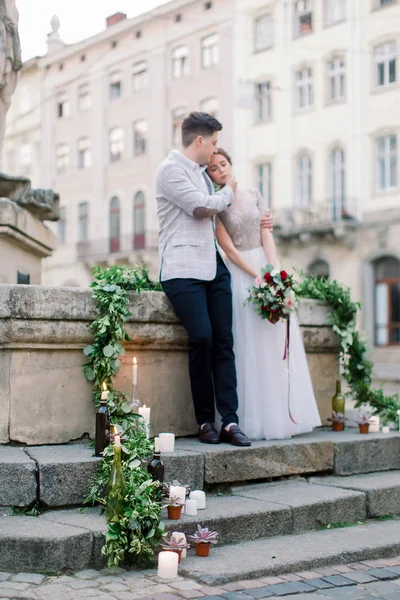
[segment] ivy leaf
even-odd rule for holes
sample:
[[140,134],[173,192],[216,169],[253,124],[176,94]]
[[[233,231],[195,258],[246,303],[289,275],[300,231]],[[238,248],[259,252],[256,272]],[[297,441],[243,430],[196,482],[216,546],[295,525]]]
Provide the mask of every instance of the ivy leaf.
[[90,381],[93,381],[95,378],[94,372],[92,368],[88,368],[85,370],[85,374],[86,378]]
[[132,469],[134,469],[140,466],[141,465],[141,461],[137,459],[134,460],[133,460],[129,463],[129,467]]
[[94,351],[94,347],[91,345],[89,345],[84,348],[83,352],[85,356],[90,356]]
[[121,449],[125,454],[129,454],[129,451],[127,447],[122,444],[121,445]]
[[121,405],[121,411],[125,414],[131,413],[132,412],[131,409],[127,403],[126,402],[122,404]]
[[108,358],[110,358],[114,353],[114,348],[113,346],[109,344],[103,348],[103,355]]
[[147,533],[146,538],[147,539],[148,539],[154,536],[155,534],[155,529],[153,528]]

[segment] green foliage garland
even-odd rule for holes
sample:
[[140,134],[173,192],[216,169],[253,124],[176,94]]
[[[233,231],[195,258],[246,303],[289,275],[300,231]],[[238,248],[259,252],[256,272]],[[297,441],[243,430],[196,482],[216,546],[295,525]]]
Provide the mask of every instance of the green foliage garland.
[[384,422],[398,422],[397,412],[400,408],[400,399],[398,394],[391,395],[385,395],[382,388],[372,389],[371,385],[373,370],[373,364],[367,357],[368,348],[365,341],[356,329],[356,320],[357,312],[361,307],[360,303],[352,302],[349,289],[341,285],[336,281],[315,276],[308,277],[300,272],[300,280],[297,284],[296,292],[301,297],[314,299],[327,302],[332,309],[329,315],[329,321],[335,332],[341,337],[341,347],[340,358],[343,369],[343,376],[349,386],[352,395],[356,402],[355,406],[369,405],[375,414],[379,414]]
[[[130,340],[125,328],[125,324],[129,317],[129,291],[141,292],[161,289],[159,284],[151,281],[145,268],[131,268],[115,266],[103,270],[99,268],[94,273],[94,281],[91,286],[93,298],[100,313],[99,317],[89,325],[89,329],[94,336],[94,342],[85,348],[84,353],[88,359],[84,367],[84,372],[87,379],[93,383],[93,399],[97,407],[100,400],[102,383],[105,382],[110,393],[107,402],[111,417],[111,423],[124,432],[124,442],[122,446],[122,463],[126,484],[124,516],[117,522],[109,523],[103,552],[108,558],[108,566],[118,566],[122,561],[137,562],[151,561],[163,535],[163,528],[160,520],[161,506],[158,500],[158,485],[151,480],[141,461],[153,454],[154,446],[147,438],[143,419],[131,411],[125,395],[114,389],[113,380],[120,368],[120,358],[125,352],[122,343]],[[111,444],[106,449],[87,501],[106,505],[106,489],[113,459],[113,448]]]

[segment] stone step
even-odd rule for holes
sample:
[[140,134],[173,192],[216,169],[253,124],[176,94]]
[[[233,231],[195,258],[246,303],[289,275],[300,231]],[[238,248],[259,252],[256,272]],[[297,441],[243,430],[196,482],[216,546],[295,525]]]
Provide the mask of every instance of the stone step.
[[[175,453],[163,456],[166,482],[176,479],[197,489],[224,484],[275,479],[301,475],[329,473],[335,475],[349,475],[400,469],[400,433],[359,435],[353,428],[338,433],[323,429],[287,440],[254,442],[250,448],[239,448],[224,444],[213,446],[202,444],[195,438],[177,440]],[[33,447],[18,447],[0,446],[0,506],[27,506],[36,500],[49,508],[79,505],[88,494],[92,477],[96,470],[99,460],[93,456],[93,450],[82,444]]]
[[219,544],[237,543],[264,537],[276,536],[313,529],[333,523],[344,522],[356,522],[366,518],[366,495],[361,492],[320,485],[314,485],[305,481],[258,484],[233,488],[232,494],[222,496],[208,495],[206,509],[198,511],[197,517],[189,517],[185,515],[178,521],[165,521],[167,531],[180,531],[191,535],[196,529],[197,524],[219,532]]
[[[394,556],[400,552],[400,521],[372,522],[362,525],[338,529],[318,531],[256,540],[235,545],[212,546],[209,558],[197,558],[191,554],[181,562],[180,574],[196,580],[205,585],[216,586],[233,581],[305,571],[333,564],[341,564]],[[271,589],[271,596],[275,595]]]

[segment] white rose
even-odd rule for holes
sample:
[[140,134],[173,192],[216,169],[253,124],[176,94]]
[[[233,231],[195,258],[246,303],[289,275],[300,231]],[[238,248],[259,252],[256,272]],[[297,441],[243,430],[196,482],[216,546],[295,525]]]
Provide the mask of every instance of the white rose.
[[270,274],[273,278],[274,277],[279,274],[279,270],[275,269],[273,271],[272,270]]

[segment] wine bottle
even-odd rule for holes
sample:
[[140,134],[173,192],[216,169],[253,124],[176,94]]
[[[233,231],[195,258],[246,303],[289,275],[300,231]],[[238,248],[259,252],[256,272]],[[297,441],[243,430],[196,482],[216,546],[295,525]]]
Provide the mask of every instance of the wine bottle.
[[155,439],[155,449],[152,461],[148,465],[147,469],[150,475],[153,480],[159,482],[160,486],[160,494],[162,490],[162,486],[164,479],[164,465],[161,459],[159,440],[157,436]]
[[120,436],[116,435],[114,445],[114,458],[107,489],[106,517],[109,522],[116,522],[123,516],[124,510],[124,501],[126,488],[124,476],[121,463],[121,449]]
[[334,396],[332,398],[332,410],[336,413],[340,413],[344,415],[345,413],[345,399],[341,391],[341,381],[337,379],[336,384],[336,392]]
[[110,437],[110,416],[109,411],[107,405],[107,392],[103,392],[100,402],[100,406],[96,413],[96,423],[95,446],[95,456],[102,456],[103,451],[109,443]]

